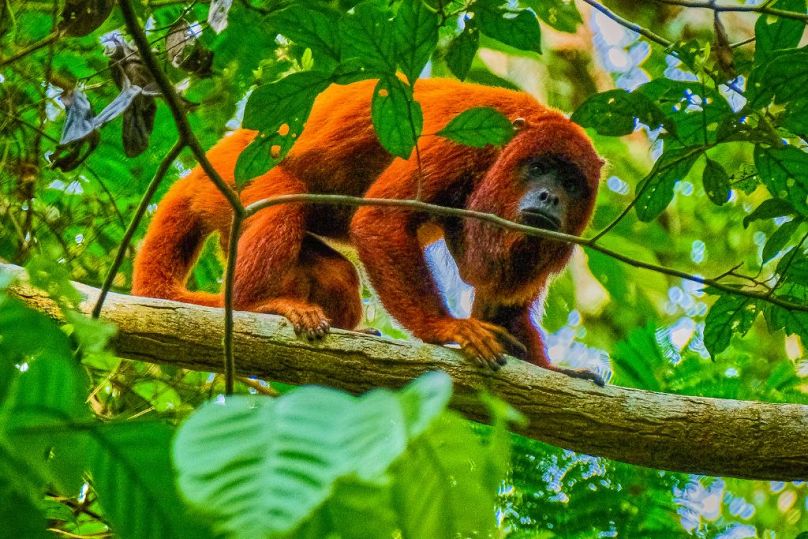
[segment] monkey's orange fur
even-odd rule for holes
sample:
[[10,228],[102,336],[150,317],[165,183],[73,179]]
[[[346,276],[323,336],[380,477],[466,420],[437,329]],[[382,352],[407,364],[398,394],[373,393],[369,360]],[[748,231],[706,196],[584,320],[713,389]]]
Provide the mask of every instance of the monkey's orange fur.
[[[352,264],[314,235],[352,241],[370,277],[386,309],[416,336],[433,343],[458,343],[471,358],[490,358],[508,351],[510,332],[529,348],[525,359],[548,367],[541,335],[530,319],[530,306],[542,297],[550,275],[563,269],[571,253],[570,245],[528,237],[474,220],[450,220],[402,209],[367,206],[359,208],[290,204],[267,208],[247,220],[239,243],[233,302],[237,309],[281,314],[308,336],[320,336],[331,325],[352,330],[362,316],[357,273]],[[578,168],[594,193],[597,188],[602,163],[582,130],[559,113],[544,107],[525,93],[439,79],[417,81],[414,96],[423,108],[425,126],[419,143],[421,163],[420,200],[492,213],[515,220],[521,189],[516,169],[528,157],[546,154],[560,156]],[[302,193],[333,193],[382,198],[413,199],[418,191],[419,175],[415,151],[408,160],[391,157],[378,143],[370,118],[370,103],[375,81],[365,81],[343,86],[332,86],[318,97],[304,131],[284,162],[252,182],[240,195],[245,204],[281,194]],[[135,261],[133,293],[212,306],[222,305],[221,295],[188,291],[184,285],[205,236],[215,231],[227,239],[231,218],[230,206],[198,167],[189,176],[177,182],[161,202]],[[442,230],[464,280],[477,288],[472,319],[454,319],[449,315],[425,263],[418,230]],[[473,149],[433,135],[463,110],[478,106],[494,107],[510,119],[524,118],[524,125],[505,148]],[[211,148],[208,159],[232,186],[235,161],[256,133],[240,129]],[[582,233],[593,210],[594,195],[581,207],[573,209],[568,233]]]

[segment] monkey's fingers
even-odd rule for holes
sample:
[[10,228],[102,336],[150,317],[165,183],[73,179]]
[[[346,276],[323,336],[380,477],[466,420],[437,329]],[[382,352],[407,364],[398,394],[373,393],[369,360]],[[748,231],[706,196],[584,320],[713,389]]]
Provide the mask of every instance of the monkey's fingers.
[[490,328],[496,335],[501,345],[504,347],[508,354],[521,359],[524,359],[527,354],[527,349],[525,345],[505,329],[492,323]]
[[561,368],[553,368],[553,370],[574,378],[578,378],[591,381],[600,387],[604,387],[606,382],[604,378],[598,373],[585,369]]

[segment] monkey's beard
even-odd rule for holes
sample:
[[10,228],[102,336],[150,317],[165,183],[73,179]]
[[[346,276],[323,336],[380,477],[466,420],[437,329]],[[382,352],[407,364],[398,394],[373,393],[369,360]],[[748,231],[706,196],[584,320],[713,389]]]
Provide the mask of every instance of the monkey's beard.
[[526,235],[497,228],[488,223],[466,223],[462,234],[454,237],[447,237],[447,245],[458,266],[462,279],[476,288],[500,299],[506,304],[521,304],[535,298],[546,285],[549,278],[563,269],[572,254],[573,246],[565,243]]

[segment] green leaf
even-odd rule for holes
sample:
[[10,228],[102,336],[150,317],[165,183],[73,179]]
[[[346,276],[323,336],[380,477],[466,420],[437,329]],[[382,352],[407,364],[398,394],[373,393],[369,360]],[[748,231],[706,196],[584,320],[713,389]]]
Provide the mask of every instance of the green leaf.
[[742,336],[746,334],[751,327],[760,311],[760,307],[755,299],[728,294],[720,296],[718,300],[714,303],[705,320],[704,339],[705,346],[713,358],[727,348],[733,335],[736,334]]
[[[295,536],[312,536],[338,514],[345,513],[352,504],[363,514],[389,515],[385,505],[390,499],[384,490],[390,487],[388,473],[392,463],[405,454],[409,436],[415,436],[432,428],[446,408],[451,386],[448,376],[442,373],[425,375],[397,395],[387,390],[376,390],[358,398],[327,388],[309,386],[296,389],[276,399],[240,396],[228,397],[224,404],[208,403],[195,412],[181,427],[175,440],[174,453],[181,490],[198,510],[215,517],[220,531],[234,537],[265,537],[291,533],[300,527]],[[335,490],[374,493],[369,499],[349,501],[335,498]],[[368,507],[368,501],[376,502],[376,507]]]
[[772,196],[788,200],[801,215],[808,215],[808,203],[806,199],[808,195],[808,153],[793,146],[769,147],[757,145],[754,151],[754,161],[762,181],[766,186]]
[[[758,18],[755,25],[755,64],[762,64],[774,57],[773,51],[780,49],[792,48],[798,46],[804,30],[804,21],[762,14]],[[804,14],[806,10],[806,0],[778,0],[768,6],[778,9]]]
[[730,194],[730,181],[727,173],[720,163],[709,158],[706,158],[706,164],[703,173],[702,179],[705,191],[709,199],[715,204],[721,206],[729,200]]
[[355,58],[367,69],[381,73],[394,74],[396,65],[394,33],[390,29],[389,13],[377,1],[371,0],[354,6],[353,12],[345,15],[340,21],[339,28],[340,41],[343,62]]
[[447,50],[445,59],[448,67],[455,76],[461,80],[465,80],[473,61],[475,55],[479,47],[479,42],[480,36],[475,19],[468,19],[462,32],[451,41]]
[[413,100],[412,90],[400,80],[394,77],[386,77],[379,80],[374,90],[371,107],[372,122],[380,142],[385,149],[392,154],[403,158],[408,159],[423,128],[423,114],[420,105]]
[[413,438],[419,436],[434,422],[435,418],[447,408],[451,396],[452,386],[451,380],[442,370],[423,374],[398,393],[407,426],[408,437]]
[[[175,446],[175,460],[179,469],[179,484],[186,497],[200,510],[217,516],[221,531],[235,537],[256,537],[291,532],[319,505],[326,501],[336,480],[342,475],[356,470],[354,458],[348,448],[356,447],[366,454],[398,446],[403,452],[405,434],[401,428],[391,430],[385,423],[396,425],[388,405],[379,410],[377,431],[366,439],[350,439],[337,426],[351,426],[350,432],[368,425],[355,422],[349,425],[345,418],[357,419],[358,410],[352,397],[325,388],[299,388],[277,400],[230,397],[225,405],[209,404],[199,409],[180,429]],[[382,432],[396,445],[377,447],[363,446],[363,442],[377,443]]]
[[780,252],[786,245],[803,220],[798,218],[783,224],[771,235],[762,250],[762,263],[765,264],[780,253]]
[[592,273],[606,289],[614,300],[620,304],[625,304],[629,299],[629,278],[623,265],[612,258],[598,251],[586,249],[589,268]]
[[808,258],[804,253],[796,250],[791,252],[780,260],[775,271],[780,276],[784,283],[792,283],[802,287],[808,287]]
[[338,62],[340,58],[338,29],[339,15],[336,11],[305,6],[301,4],[293,4],[293,5],[271,14],[268,18],[269,25],[277,32],[285,36],[301,46],[310,48],[315,58],[316,65],[324,70],[332,69]]
[[106,516],[119,536],[127,538],[146,538],[161,537],[192,538],[213,536],[189,512],[180,498],[174,482],[170,456],[172,429],[166,425],[158,422],[132,421],[100,425],[91,432],[93,449],[90,468],[94,486]]
[[538,16],[543,21],[557,30],[570,33],[575,33],[578,27],[583,21],[577,8],[572,0],[523,0],[523,3],[532,9]]
[[25,267],[31,283],[35,287],[47,292],[49,297],[59,304],[62,309],[77,306],[82,297],[75,288],[70,280],[68,269],[65,264],[60,264],[52,258],[44,255],[38,255],[31,258]]
[[439,20],[436,12],[427,8],[423,0],[411,0],[402,3],[398,11],[393,27],[399,65],[411,84],[417,79],[436,47],[438,40],[438,32]]
[[0,361],[16,362],[29,358],[48,357],[71,358],[71,348],[67,337],[51,319],[42,314],[27,307],[20,301],[10,297],[4,293],[0,293]]
[[643,95],[660,110],[666,119],[665,126],[670,135],[665,139],[667,143],[676,143],[683,147],[717,143],[719,127],[730,118],[735,116],[725,97],[716,90],[703,85],[697,81],[677,81],[660,77],[638,87],[633,93]]
[[442,129],[436,134],[462,144],[474,147],[483,147],[489,145],[494,145],[498,146],[506,144],[515,134],[515,130],[511,122],[498,110],[488,107],[475,107],[466,110],[456,116]]
[[441,415],[434,425],[410,447],[405,455],[397,461],[393,469],[395,480],[393,495],[395,500],[401,500],[396,507],[403,537],[420,537],[436,539],[475,536],[485,537],[494,530],[494,490],[489,486],[505,478],[488,476],[497,467],[489,465],[489,459],[501,458],[480,445],[466,423],[457,414],[448,412]]
[[262,85],[255,89],[250,96],[245,106],[243,126],[248,129],[252,129],[267,133],[275,133],[283,124],[304,123],[308,116],[315,98],[330,84],[330,76],[324,73],[315,71],[305,71],[291,74],[273,83]]
[[635,129],[636,124],[635,120],[644,123],[653,129],[665,123],[665,117],[659,109],[650,99],[639,93],[630,93],[621,89],[616,89],[592,95],[575,111],[571,118],[575,122],[585,127],[593,127],[600,135],[613,136],[620,136],[632,133]]
[[772,198],[764,201],[753,211],[743,219],[743,225],[746,229],[750,223],[759,220],[767,219],[784,216],[793,215],[795,211],[791,203],[786,200],[778,198]]
[[3,524],[3,535],[8,538],[45,539],[54,537],[46,532],[47,524],[45,516],[42,512],[25,493],[20,491],[19,485],[11,478],[0,474],[0,518]]
[[658,159],[650,173],[638,184],[637,193],[636,211],[640,220],[648,222],[654,219],[664,211],[673,199],[673,189],[676,183],[685,177],[702,152],[702,148],[697,147],[693,148],[678,148],[666,151]]
[[656,338],[656,327],[650,323],[646,326],[632,329],[626,338],[615,343],[612,357],[615,373],[614,383],[624,386],[646,389],[652,391],[660,391],[665,390],[662,381],[655,376],[657,366],[665,364],[666,360],[662,357]]
[[499,0],[480,0],[472,6],[479,23],[480,29],[483,33],[507,45],[523,50],[541,53],[541,36],[539,24],[535,14],[528,10],[516,10],[504,9]]

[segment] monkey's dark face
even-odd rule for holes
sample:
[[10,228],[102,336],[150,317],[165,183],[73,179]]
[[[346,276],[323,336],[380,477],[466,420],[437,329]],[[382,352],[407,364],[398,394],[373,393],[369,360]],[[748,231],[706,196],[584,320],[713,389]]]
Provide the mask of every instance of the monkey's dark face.
[[531,157],[523,163],[519,171],[519,180],[523,187],[523,193],[517,204],[517,221],[530,226],[549,230],[575,234],[579,225],[573,209],[587,206],[592,193],[582,173],[572,164],[556,156],[551,155]]

